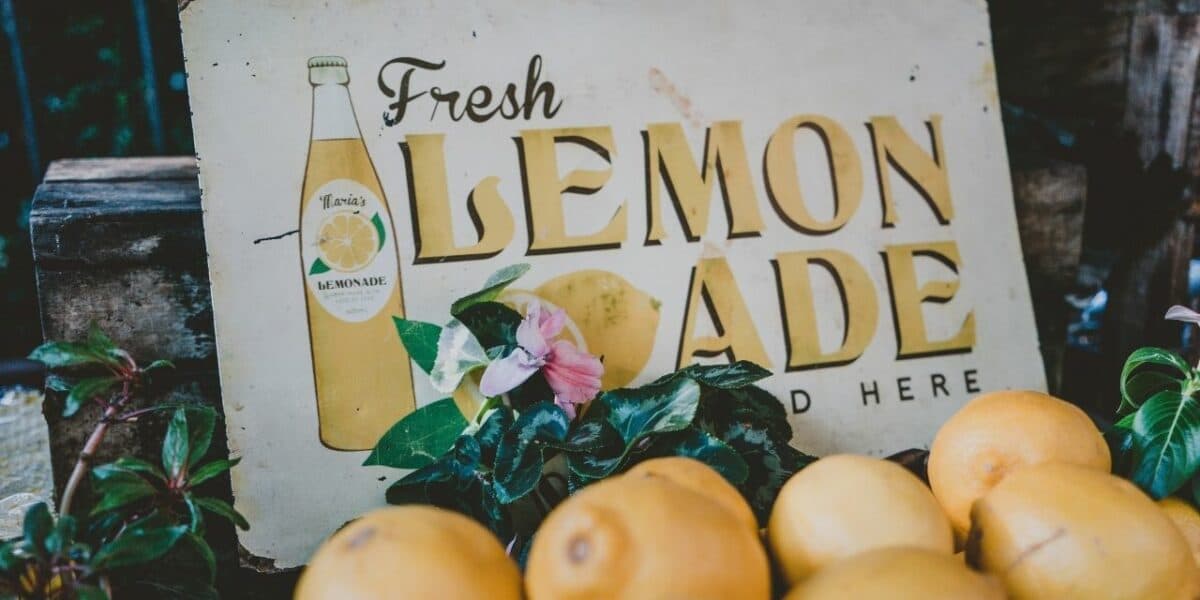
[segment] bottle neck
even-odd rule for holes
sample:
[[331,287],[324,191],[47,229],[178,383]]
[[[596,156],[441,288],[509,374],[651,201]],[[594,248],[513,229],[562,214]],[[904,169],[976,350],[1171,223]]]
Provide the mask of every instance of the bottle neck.
[[362,138],[357,124],[348,89],[344,84],[319,84],[313,86],[312,140],[343,139]]

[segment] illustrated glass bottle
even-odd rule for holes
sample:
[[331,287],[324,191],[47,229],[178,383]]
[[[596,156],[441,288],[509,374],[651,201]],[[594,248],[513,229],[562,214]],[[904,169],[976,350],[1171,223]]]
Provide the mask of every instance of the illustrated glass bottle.
[[397,244],[388,204],[358,126],[349,92],[347,63],[342,57],[312,57],[308,62],[309,79],[313,89],[311,136],[300,208],[300,243],[321,443],[338,451],[372,449],[383,432],[415,408],[410,360],[397,336],[392,316],[404,316]]

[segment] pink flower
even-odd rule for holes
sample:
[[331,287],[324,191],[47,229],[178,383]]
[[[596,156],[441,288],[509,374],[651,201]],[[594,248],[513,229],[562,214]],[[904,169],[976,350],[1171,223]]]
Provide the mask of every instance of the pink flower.
[[516,332],[517,347],[508,355],[490,363],[484,372],[480,384],[480,391],[487,396],[498,396],[520,385],[540,369],[555,396],[554,401],[572,420],[577,415],[577,406],[590,400],[598,393],[603,366],[599,359],[583,351],[570,341],[554,339],[564,328],[566,316],[563,310],[544,311],[539,303],[534,300]]

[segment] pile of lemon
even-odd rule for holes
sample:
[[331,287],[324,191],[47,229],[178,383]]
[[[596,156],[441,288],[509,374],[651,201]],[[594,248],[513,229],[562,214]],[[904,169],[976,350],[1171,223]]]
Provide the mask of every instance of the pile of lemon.
[[738,491],[704,464],[684,457],[646,460],[626,473],[583,489],[553,510],[536,533],[524,577],[491,533],[465,516],[419,505],[387,508],[366,515],[335,534],[317,552],[297,587],[297,600],[389,598],[590,599],[874,599],[1111,598],[1171,600],[1200,597],[1200,515],[1190,505],[1172,499],[1157,504],[1131,483],[1110,474],[1111,459],[1103,437],[1083,411],[1065,402],[1036,392],[999,392],[977,397],[943,425],[932,445],[928,462],[929,486],[905,468],[889,461],[856,455],[830,455],[801,470],[783,486],[764,532]]

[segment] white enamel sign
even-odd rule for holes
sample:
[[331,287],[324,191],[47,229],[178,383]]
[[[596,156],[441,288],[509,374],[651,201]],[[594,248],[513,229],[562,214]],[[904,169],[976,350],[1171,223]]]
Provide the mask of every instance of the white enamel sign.
[[986,3],[982,0],[547,1],[489,2],[192,0],[181,13],[204,207],[223,396],[231,451],[244,458],[232,475],[237,506],[254,524],[241,543],[281,568],[303,563],[326,533],[378,504],[400,471],[359,465],[379,434],[407,412],[439,397],[399,344],[392,316],[444,323],[451,300],[478,289],[491,272],[517,262],[533,265],[506,298],[537,298],[568,310],[575,338],[605,361],[604,387],[641,384],[686,363],[748,359],[775,373],[765,384],[791,414],[796,446],[813,454],[850,451],[879,455],[928,444],[937,425],[979,390],[1045,387],[1018,238],[994,74]]

